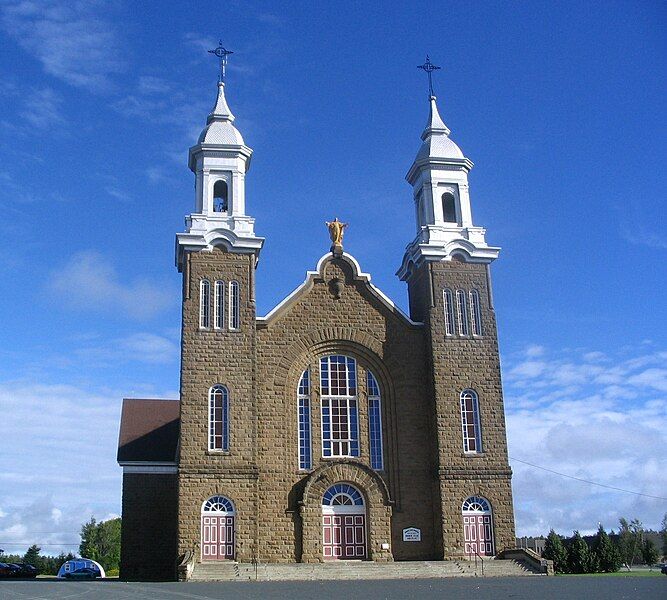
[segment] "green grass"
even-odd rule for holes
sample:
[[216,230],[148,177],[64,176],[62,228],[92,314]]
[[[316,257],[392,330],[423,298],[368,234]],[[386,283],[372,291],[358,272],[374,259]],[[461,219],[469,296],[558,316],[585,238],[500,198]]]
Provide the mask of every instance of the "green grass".
[[558,574],[558,576],[575,577],[656,577],[654,576],[667,578],[666,575],[661,574],[660,570],[655,570],[651,571],[647,570],[636,570],[630,571],[623,570],[613,573],[601,573],[579,574]]

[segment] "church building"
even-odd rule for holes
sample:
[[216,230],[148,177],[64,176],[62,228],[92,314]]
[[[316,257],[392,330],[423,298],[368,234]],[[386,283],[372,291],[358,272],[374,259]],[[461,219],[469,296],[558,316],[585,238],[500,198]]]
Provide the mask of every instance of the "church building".
[[117,458],[123,470],[121,579],[176,579],[178,563],[189,560],[194,569],[206,562],[229,561],[265,563],[446,560],[492,556],[515,545],[512,496],[490,267],[501,249],[486,243],[486,230],[473,224],[468,176],[473,164],[450,137],[431,92],[421,144],[406,176],[413,194],[405,193],[405,219],[414,216],[416,235],[408,244],[396,275],[407,284],[409,315],[374,285],[357,260],[343,248],[344,222],[328,222],[333,245],[323,257],[312,259],[302,284],[263,317],[256,314],[255,282],[264,239],[255,233],[255,213],[261,218],[262,205],[244,193],[252,155],[228,106],[224,81],[218,82],[216,101],[196,144],[189,151],[189,167],[195,178],[194,207],[185,218],[185,231],[176,235],[176,264],[182,276],[182,342],[180,400],[126,399],[123,403]]

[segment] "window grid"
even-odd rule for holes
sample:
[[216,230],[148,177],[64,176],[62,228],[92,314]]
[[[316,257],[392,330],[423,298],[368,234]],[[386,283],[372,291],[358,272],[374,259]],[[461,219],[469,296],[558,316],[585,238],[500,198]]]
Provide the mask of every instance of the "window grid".
[[481,429],[480,425],[478,395],[472,390],[468,389],[463,391],[460,396],[461,408],[462,430],[463,438],[464,452],[469,453],[482,453]]
[[455,328],[454,319],[454,307],[453,296],[451,290],[445,289],[443,293],[444,305],[445,329],[445,334],[448,336],[453,336]]
[[236,280],[229,283],[229,326],[230,330],[238,330],[240,327],[240,295],[239,284]]
[[307,470],[312,467],[311,446],[311,426],[310,403],[310,393],[309,370],[304,370],[298,386],[298,416],[299,438],[299,469],[303,470]]
[[479,293],[475,290],[470,290],[470,305],[472,321],[472,332],[473,336],[482,336],[482,327],[480,303]]
[[210,282],[205,279],[200,281],[200,328],[210,328]]
[[224,308],[225,286],[225,281],[217,280],[214,285],[214,329],[222,329],[224,326]]
[[383,470],[383,465],[382,423],[381,418],[381,401],[379,387],[373,374],[369,370],[367,373],[368,402],[369,420],[369,444],[371,467],[375,470]]
[[456,294],[457,300],[457,311],[459,335],[463,336],[467,336],[469,332],[468,325],[468,311],[466,297],[466,293],[462,290],[457,290]]
[[223,386],[217,385],[212,387],[209,393],[209,450],[216,450],[229,451],[229,405],[228,390]]
[[356,361],[351,357],[334,355],[320,358],[321,407],[322,427],[322,453],[324,457],[359,456],[359,435],[356,375]]

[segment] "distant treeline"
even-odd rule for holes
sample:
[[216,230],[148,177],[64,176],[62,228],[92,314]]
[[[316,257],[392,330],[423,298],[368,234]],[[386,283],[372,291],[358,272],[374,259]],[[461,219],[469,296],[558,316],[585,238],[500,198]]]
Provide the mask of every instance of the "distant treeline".
[[552,529],[546,539],[545,546],[542,557],[553,561],[556,573],[580,573],[613,572],[619,571],[623,566],[629,570],[633,564],[641,563],[651,565],[657,563],[661,555],[667,555],[667,515],[664,516],[662,529],[659,534],[662,548],[659,549],[655,542],[655,533],[645,531],[640,521],[636,518],[629,522],[624,518],[619,519],[620,527],[618,533],[607,533],[601,524],[596,535],[584,538],[575,530],[572,537],[560,536]]

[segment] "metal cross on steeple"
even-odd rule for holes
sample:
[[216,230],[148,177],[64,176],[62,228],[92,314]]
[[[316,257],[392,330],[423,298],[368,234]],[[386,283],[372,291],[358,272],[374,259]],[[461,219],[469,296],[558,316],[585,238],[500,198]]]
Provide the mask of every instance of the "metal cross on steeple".
[[223,47],[221,39],[217,48],[207,51],[213,54],[219,58],[220,64],[219,82],[224,82],[225,78],[225,73],[228,57],[230,55],[234,52],[228,50]]
[[426,61],[423,65],[419,65],[417,68],[424,70],[428,74],[429,90],[429,97],[433,97],[434,95],[432,83],[432,75],[433,71],[441,69],[442,68],[431,63],[428,54],[426,57]]

